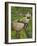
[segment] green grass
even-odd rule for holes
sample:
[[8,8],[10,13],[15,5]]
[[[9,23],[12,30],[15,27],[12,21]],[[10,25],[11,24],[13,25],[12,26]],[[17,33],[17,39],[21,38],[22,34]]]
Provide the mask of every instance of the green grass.
[[[32,8],[31,7],[29,8],[29,7],[22,7],[22,8],[21,7],[11,7],[11,23],[13,21],[22,19],[24,16],[22,15],[21,16],[19,15],[21,12],[22,14],[26,14],[28,11],[30,14],[32,14]],[[22,30],[20,30],[20,32],[19,32],[19,36],[21,36],[19,37],[20,39],[24,39],[24,38],[32,38],[32,18],[31,18],[31,20],[29,21],[27,28],[25,29],[24,28]],[[15,30],[11,30],[11,39],[16,39],[16,31]],[[25,31],[27,31],[25,32]],[[26,33],[26,32],[28,32]],[[28,36],[30,36],[28,37]],[[31,16],[32,17],[32,16]],[[27,35],[28,34],[28,35]]]
[[16,31],[11,31],[11,38],[16,39]]

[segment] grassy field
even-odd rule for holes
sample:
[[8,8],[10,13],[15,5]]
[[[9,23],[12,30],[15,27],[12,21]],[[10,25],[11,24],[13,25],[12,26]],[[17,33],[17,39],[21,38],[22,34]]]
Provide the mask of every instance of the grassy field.
[[[26,39],[24,38],[28,39],[26,38],[32,38],[32,8],[30,7],[11,7],[11,22],[12,22],[16,20],[18,20],[18,21],[24,18],[25,17],[25,13],[26,15],[28,11],[31,15],[31,18],[26,28],[21,29],[18,33],[19,39]],[[11,39],[17,39],[16,35],[17,37],[17,33],[15,29],[14,31],[11,27]]]

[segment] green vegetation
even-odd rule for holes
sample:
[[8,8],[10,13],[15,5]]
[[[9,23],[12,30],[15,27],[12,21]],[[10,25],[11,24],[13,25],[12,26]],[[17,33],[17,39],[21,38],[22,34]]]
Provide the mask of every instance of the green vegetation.
[[[30,7],[11,7],[11,22],[16,21],[14,20],[18,20],[18,21],[25,17],[25,13],[26,15],[28,11],[31,15],[32,15],[32,8]],[[19,39],[32,38],[32,16],[31,17],[31,18],[25,30],[25,28],[24,28],[20,30],[19,35]],[[16,30],[11,29],[11,39],[17,39],[16,36],[17,33]],[[27,36],[27,34],[28,34],[28,35]]]

